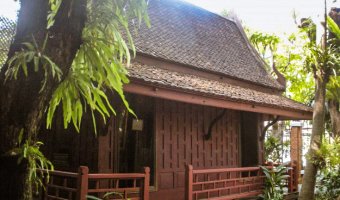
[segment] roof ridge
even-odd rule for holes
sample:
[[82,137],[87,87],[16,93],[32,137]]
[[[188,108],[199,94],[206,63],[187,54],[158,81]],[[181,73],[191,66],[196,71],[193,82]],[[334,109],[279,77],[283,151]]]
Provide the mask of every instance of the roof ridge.
[[169,1],[177,1],[181,2],[185,4],[189,4],[189,6],[196,8],[203,11],[217,16],[217,17],[224,18],[222,19],[227,20],[234,23],[236,22],[231,18],[223,16],[219,14],[206,9],[191,3],[192,2],[189,2],[185,0],[166,0]]
[[259,54],[252,44],[251,43],[249,39],[246,34],[242,25],[237,17],[236,16],[233,20],[246,43],[248,48],[249,48],[251,52],[255,57],[262,65],[261,67],[266,71],[269,77],[270,78],[277,83],[282,86],[282,91],[285,91],[285,86],[284,86],[279,82],[266,70],[265,66],[269,66],[270,67],[263,59]]

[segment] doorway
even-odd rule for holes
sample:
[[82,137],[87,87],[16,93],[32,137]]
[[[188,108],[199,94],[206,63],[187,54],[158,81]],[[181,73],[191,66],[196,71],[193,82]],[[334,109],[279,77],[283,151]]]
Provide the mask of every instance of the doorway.
[[150,97],[142,96],[138,95],[128,94],[126,97],[129,103],[131,108],[134,112],[135,116],[125,110],[121,118],[117,120],[119,139],[115,142],[118,142],[118,149],[119,153],[118,158],[115,163],[119,166],[115,166],[115,167],[119,173],[141,172],[143,168],[147,166],[150,167],[150,184],[153,185],[154,183],[154,175],[155,151],[154,147],[155,145],[154,122],[154,114],[155,104],[154,98]]

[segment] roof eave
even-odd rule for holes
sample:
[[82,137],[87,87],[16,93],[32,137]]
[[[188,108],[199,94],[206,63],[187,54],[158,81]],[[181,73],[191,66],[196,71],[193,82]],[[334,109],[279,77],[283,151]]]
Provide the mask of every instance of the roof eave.
[[290,120],[311,120],[313,112],[309,111],[292,109],[282,108],[277,108],[269,105],[265,105],[249,102],[242,102],[232,101],[224,98],[220,98],[216,96],[210,96],[202,94],[195,92],[184,91],[172,88],[162,86],[158,85],[153,85],[137,80],[133,80],[132,83],[128,84],[124,86],[124,91],[132,93],[160,98],[165,99],[195,104],[209,106],[224,108],[243,111],[260,113],[264,114],[277,115],[281,116],[281,119]]

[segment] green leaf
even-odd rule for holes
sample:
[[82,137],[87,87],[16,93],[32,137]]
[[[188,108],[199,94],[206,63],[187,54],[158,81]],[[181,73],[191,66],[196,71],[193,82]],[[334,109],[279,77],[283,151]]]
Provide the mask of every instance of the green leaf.
[[18,138],[18,145],[20,146],[22,143],[24,130],[23,127],[20,131]]
[[[103,0],[99,2],[95,1],[89,1],[88,18],[83,33],[83,43],[80,47],[73,61],[71,69],[65,76],[55,91],[50,102],[47,117],[47,127],[51,126],[56,107],[61,101],[65,129],[71,122],[78,132],[79,131],[81,119],[84,111],[89,108],[91,112],[94,129],[96,129],[96,122],[95,113],[99,113],[105,122],[106,118],[116,114],[111,101],[107,95],[107,91],[115,91],[121,98],[128,111],[134,114],[125,98],[123,91],[123,84],[129,82],[125,66],[130,64],[131,55],[130,50],[135,53],[132,37],[128,28],[130,19],[137,17],[139,24],[143,20],[149,20],[146,12],[147,4],[144,0],[134,0],[120,1]],[[54,75],[53,69],[58,70],[50,62],[52,77],[58,74],[56,70]],[[125,32],[123,37],[122,31]]]
[[335,36],[339,39],[340,39],[340,29],[338,25],[334,21],[331,17],[327,16],[327,19],[328,27],[332,33],[334,33]]

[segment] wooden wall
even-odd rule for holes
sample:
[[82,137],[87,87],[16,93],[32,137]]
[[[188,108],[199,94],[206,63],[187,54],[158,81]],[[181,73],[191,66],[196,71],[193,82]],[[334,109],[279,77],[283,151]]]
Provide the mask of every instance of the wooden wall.
[[[152,172],[152,183],[155,187],[155,192],[150,193],[152,199],[184,199],[184,176],[186,164],[192,164],[194,168],[215,168],[236,167],[250,165],[260,162],[259,156],[261,149],[258,143],[258,133],[261,128],[259,114],[227,110],[223,117],[217,121],[212,130],[212,136],[210,140],[203,140],[205,135],[212,120],[221,113],[223,109],[191,104],[136,95],[131,95],[129,101],[132,107],[137,105],[134,109],[141,119],[151,119],[145,125],[153,128],[144,130],[153,134],[141,133],[138,137],[145,136],[132,144],[126,143],[126,148],[134,147],[139,154],[134,154],[138,163],[142,160],[149,160],[154,163]],[[126,126],[119,123],[118,116],[111,118],[106,125],[97,125],[104,127],[98,131],[98,137],[94,137],[91,116],[84,116],[88,118],[83,121],[80,135],[73,130],[63,130],[62,118],[56,118],[53,131],[44,136],[45,151],[50,159],[54,162],[56,153],[68,154],[68,169],[74,171],[80,165],[88,165],[92,172],[117,172],[122,170],[122,157],[125,156],[121,143],[125,140],[117,130]],[[137,134],[127,130],[126,140],[135,141]],[[153,159],[152,154],[148,155],[149,159],[142,153],[142,148],[147,148],[155,154]],[[126,128],[131,126],[128,119]],[[122,109],[116,108],[118,115]],[[153,113],[154,117],[146,116]]]
[[211,168],[234,167],[239,166],[240,155],[239,146],[240,141],[239,137],[240,127],[240,113],[237,111],[227,110],[226,114],[215,124],[212,133],[212,137],[209,141],[202,138],[207,131],[210,123],[222,110],[217,108],[207,107],[195,105],[172,101],[156,99],[156,143],[157,149],[156,153],[157,167],[157,185],[159,190],[166,189],[180,188],[184,187],[184,172],[186,164],[191,164],[196,168]]
[[102,134],[98,136],[98,172],[103,173],[109,173],[118,172],[118,166],[115,165],[115,162],[119,161],[119,143],[114,141],[119,140],[117,128],[116,118],[117,117],[113,116],[108,120],[107,128],[105,134]]
[[[44,143],[42,150],[46,157],[51,160],[57,170],[77,171],[79,166],[82,165],[88,166],[91,172],[96,172],[98,167],[97,162],[98,157],[97,156],[98,147],[97,138],[94,132],[91,117],[92,116],[85,113],[83,119],[81,126],[80,133],[79,133],[74,129],[72,124],[70,124],[68,129],[64,129],[62,113],[61,115],[60,109],[56,115],[53,122],[51,130],[44,130],[43,128],[39,135],[39,139]],[[101,130],[99,130],[97,134],[101,134]],[[100,126],[100,122],[98,122],[99,127]]]

